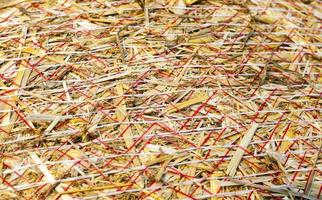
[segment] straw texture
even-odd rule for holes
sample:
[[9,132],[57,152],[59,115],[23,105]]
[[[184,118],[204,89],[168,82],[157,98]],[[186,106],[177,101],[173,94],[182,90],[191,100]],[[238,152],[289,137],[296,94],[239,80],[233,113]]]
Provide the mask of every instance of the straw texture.
[[321,127],[321,105],[322,85],[321,49],[322,41],[321,30],[322,10],[321,1],[287,0],[120,0],[0,0],[0,199],[154,199],[158,200],[177,199],[321,199],[322,192]]

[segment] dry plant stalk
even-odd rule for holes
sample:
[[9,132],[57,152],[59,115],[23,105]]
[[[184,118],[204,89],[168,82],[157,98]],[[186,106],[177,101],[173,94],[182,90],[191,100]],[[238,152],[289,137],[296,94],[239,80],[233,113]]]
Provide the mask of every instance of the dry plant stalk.
[[236,152],[233,155],[228,165],[226,173],[230,176],[234,176],[241,160],[242,160],[245,150],[243,149],[247,149],[247,147],[251,141],[259,125],[260,124],[254,123],[249,130],[244,136],[241,141]]

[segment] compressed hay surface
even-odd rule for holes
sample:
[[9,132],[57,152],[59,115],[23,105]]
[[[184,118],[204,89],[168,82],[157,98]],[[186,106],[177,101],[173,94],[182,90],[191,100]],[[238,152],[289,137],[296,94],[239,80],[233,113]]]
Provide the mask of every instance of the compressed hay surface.
[[321,70],[321,34],[322,6],[320,1],[296,0],[136,0],[94,0],[90,1],[62,0],[0,0],[0,199],[235,199],[322,199],[321,123]]

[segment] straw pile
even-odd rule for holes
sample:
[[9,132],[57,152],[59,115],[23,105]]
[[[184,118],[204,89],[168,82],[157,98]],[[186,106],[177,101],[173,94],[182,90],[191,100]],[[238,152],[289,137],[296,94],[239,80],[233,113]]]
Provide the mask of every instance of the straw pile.
[[321,30],[322,10],[321,1],[303,0],[153,0],[114,0],[0,0],[0,133],[0,199],[207,199],[321,199],[322,181],[321,136],[321,70]]

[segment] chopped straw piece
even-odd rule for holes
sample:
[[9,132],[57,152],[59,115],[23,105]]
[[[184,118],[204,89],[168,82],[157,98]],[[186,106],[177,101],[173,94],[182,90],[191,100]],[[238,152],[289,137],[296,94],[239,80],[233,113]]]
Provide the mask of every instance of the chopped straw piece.
[[245,152],[244,148],[245,149],[247,149],[247,147],[251,141],[259,125],[260,124],[254,123],[246,134],[245,134],[240,143],[238,146],[238,148],[234,154],[228,165],[226,173],[230,176],[234,176],[239,165],[242,159]]

